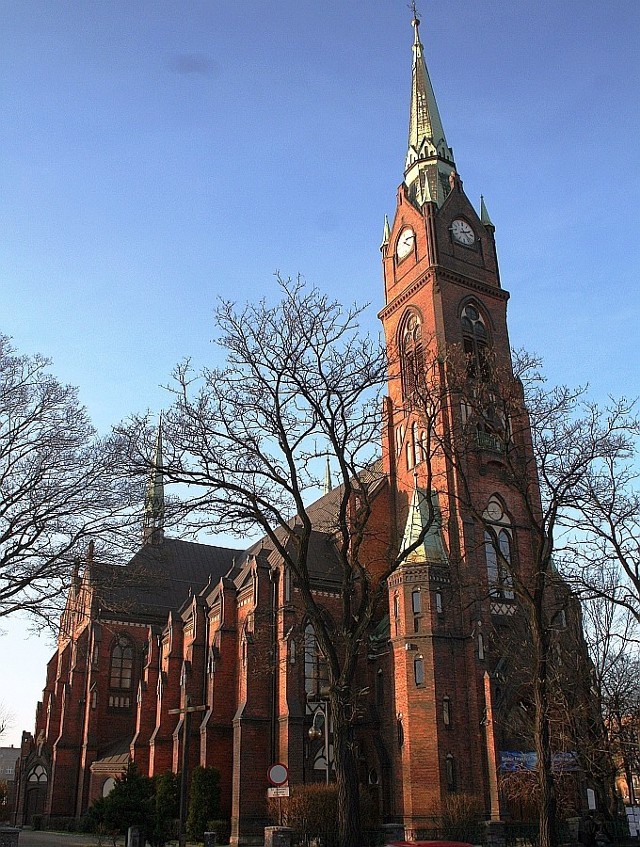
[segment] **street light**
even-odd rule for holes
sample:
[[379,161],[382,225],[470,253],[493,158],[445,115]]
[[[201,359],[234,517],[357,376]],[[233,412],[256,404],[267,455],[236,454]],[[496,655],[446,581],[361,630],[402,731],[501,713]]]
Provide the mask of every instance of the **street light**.
[[329,766],[329,738],[328,711],[329,705],[327,701],[323,701],[317,706],[313,716],[312,726],[308,729],[308,735],[311,741],[317,741],[322,737],[323,733],[320,727],[321,723],[324,725],[324,747],[325,769],[325,781],[328,786],[330,781]]

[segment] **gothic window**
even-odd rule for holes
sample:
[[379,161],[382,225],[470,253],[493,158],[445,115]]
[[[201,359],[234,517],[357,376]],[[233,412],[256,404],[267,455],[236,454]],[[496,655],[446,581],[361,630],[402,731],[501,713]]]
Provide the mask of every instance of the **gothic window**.
[[446,779],[447,787],[449,791],[454,791],[456,787],[456,770],[455,761],[453,755],[449,753],[446,757],[445,763]]
[[401,425],[396,428],[395,432],[396,446],[396,454],[399,456],[401,452],[404,439],[405,430],[403,425]]
[[411,400],[415,395],[424,377],[424,362],[422,329],[419,317],[416,312],[410,311],[404,320],[401,327],[399,343],[401,364],[401,375],[403,396],[405,400]]
[[478,660],[485,660],[485,653],[484,638],[482,633],[478,633],[477,639],[478,647]]
[[376,704],[379,710],[383,708],[384,702],[384,680],[383,673],[382,669],[378,669],[376,676],[376,685],[375,689],[376,693]]
[[291,571],[289,567],[285,567],[284,572],[284,602],[286,603],[290,602],[291,598]]
[[449,727],[451,724],[451,699],[446,695],[443,699],[443,722],[445,726]]
[[443,613],[443,601],[441,592],[437,591],[435,594],[435,599],[436,611],[439,615]]
[[491,522],[486,527],[484,533],[484,541],[489,591],[492,598],[512,600],[514,596],[512,572],[512,539],[509,519],[500,500],[494,496],[490,500],[483,517]]
[[312,624],[308,623],[304,631],[304,663],[305,691],[307,695],[319,697],[328,686],[328,669],[326,660],[320,651]]
[[400,609],[399,608],[399,596],[398,592],[395,592],[393,598],[393,611],[395,632],[396,636],[398,634],[399,626]]
[[463,347],[466,359],[467,375],[471,378],[480,378],[486,381],[488,374],[487,350],[488,344],[488,334],[485,323],[477,307],[469,302],[462,311],[461,321],[463,340]]
[[403,718],[400,712],[397,717],[396,727],[397,733],[397,737],[398,745],[401,749],[404,744],[404,733]]
[[28,776],[27,781],[31,783],[47,783],[48,780],[46,770],[42,765],[38,764],[30,771]]
[[567,628],[567,621],[566,610],[562,609],[556,613],[553,618],[552,624],[556,629],[563,630]]
[[420,628],[420,618],[422,611],[422,600],[420,587],[418,587],[412,591],[412,610],[414,618],[414,632],[419,632]]
[[112,649],[111,655],[110,672],[110,687],[113,689],[120,689],[127,690],[131,689],[132,685],[133,664],[134,652],[133,645],[130,639],[121,635],[117,639]]
[[422,655],[418,655],[414,660],[414,674],[415,684],[419,686],[424,684],[425,678],[424,660]]
[[423,430],[420,436],[419,451],[420,461],[427,461],[428,457],[428,453],[427,432]]
[[414,446],[410,437],[406,444],[406,457],[407,467],[410,471],[414,466]]

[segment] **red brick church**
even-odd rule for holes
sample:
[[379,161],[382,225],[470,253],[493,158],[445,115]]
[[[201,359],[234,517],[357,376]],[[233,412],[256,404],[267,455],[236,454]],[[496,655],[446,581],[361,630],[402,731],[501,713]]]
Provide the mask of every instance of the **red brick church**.
[[[294,581],[266,540],[243,552],[164,537],[162,479],[159,473],[149,482],[142,547],[125,568],[102,565],[89,553],[83,575],[76,574],[61,621],[58,648],[49,663],[34,734],[24,733],[17,823],[29,823],[35,814],[79,817],[95,798],[106,794],[131,758],[148,775],[181,769],[183,716],[176,712],[188,702],[204,708],[191,716],[190,765],[214,765],[221,773],[222,799],[235,845],[259,840],[267,821],[267,768],[276,761],[287,764],[290,786],[331,779],[331,742],[308,736],[323,699],[310,696],[322,692],[323,666]],[[490,437],[480,432],[476,449],[468,464],[478,509],[491,518],[500,547],[502,563],[471,515],[463,513],[458,501],[440,490],[438,506],[449,516],[388,580],[388,605],[372,630],[359,672],[359,684],[370,693],[356,729],[361,790],[369,792],[382,820],[401,824],[409,838],[437,823],[449,796],[472,795],[488,820],[503,818],[507,811],[499,790],[501,759],[506,750],[526,753],[533,749],[525,733],[519,738],[500,716],[517,707],[505,693],[518,669],[490,650],[490,632],[511,628],[519,613],[507,564],[531,551],[529,520],[501,473],[499,455]],[[483,201],[478,214],[465,194],[443,128],[424,60],[419,21],[415,19],[408,151],[393,224],[385,223],[383,242],[384,304],[380,313],[389,350],[412,363],[427,361],[439,345],[457,346],[476,359],[490,348],[496,361],[511,366],[506,316],[508,294],[501,286],[492,224]],[[411,541],[422,526],[422,503],[415,493],[426,484],[419,419],[406,401],[412,369],[405,368],[402,379],[389,380],[375,521]],[[322,528],[337,504],[337,492],[328,490],[312,509],[317,520],[310,565],[313,587],[329,614],[338,614],[340,596],[330,533]],[[443,472],[452,487],[458,482],[443,456]],[[160,437],[156,467],[161,467]]]

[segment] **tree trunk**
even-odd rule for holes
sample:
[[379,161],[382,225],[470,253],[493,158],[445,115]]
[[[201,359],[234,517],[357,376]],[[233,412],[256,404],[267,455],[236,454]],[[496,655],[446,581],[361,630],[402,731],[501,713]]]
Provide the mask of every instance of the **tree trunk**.
[[351,722],[353,707],[349,702],[344,702],[338,693],[331,696],[330,704],[333,729],[333,753],[336,778],[338,826],[340,847],[359,847],[362,843],[359,798],[359,789],[357,767]]
[[556,822],[557,800],[553,778],[550,721],[549,714],[548,665],[549,643],[543,628],[536,625],[533,630],[535,653],[534,694],[535,712],[535,744],[538,768],[538,779],[540,794],[539,821],[539,847],[557,847],[557,833]]

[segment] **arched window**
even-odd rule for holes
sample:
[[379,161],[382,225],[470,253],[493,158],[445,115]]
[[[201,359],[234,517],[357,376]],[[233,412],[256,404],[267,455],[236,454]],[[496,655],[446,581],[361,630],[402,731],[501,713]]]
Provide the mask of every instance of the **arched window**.
[[424,357],[423,350],[422,329],[419,317],[416,312],[412,311],[405,318],[401,328],[399,342],[401,365],[402,390],[404,399],[408,401],[414,397],[424,377]]
[[467,375],[471,378],[487,379],[488,375],[487,350],[488,342],[488,334],[484,320],[478,308],[472,303],[467,303],[462,312],[461,321],[463,340],[463,347],[466,359]]
[[421,589],[418,587],[412,591],[412,610],[414,615],[419,615],[422,611],[422,604]]
[[445,726],[449,727],[451,724],[451,701],[448,695],[443,698],[443,722]]
[[384,704],[384,676],[381,667],[376,674],[376,685],[375,689],[376,695],[376,704],[378,709],[382,709]]
[[312,624],[308,623],[305,628],[304,633],[304,659],[305,693],[318,698],[328,688],[328,669],[326,660],[320,651]]
[[487,574],[490,596],[494,598],[512,600],[514,596],[512,570],[512,540],[510,522],[501,502],[497,497],[493,496],[490,500],[483,516],[489,523],[485,526],[484,537],[485,555],[487,567]]
[[422,655],[418,655],[414,660],[414,674],[415,684],[419,686],[424,684],[425,679],[424,660]]
[[399,626],[400,611],[399,602],[399,593],[395,592],[393,596],[393,612],[395,632],[396,636],[398,634]]
[[111,655],[110,674],[110,687],[113,689],[130,690],[132,686],[133,666],[134,651],[132,641],[125,636],[121,635],[117,639],[112,649]]

